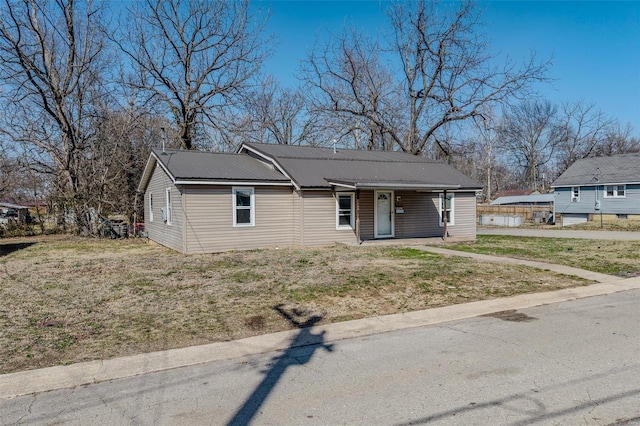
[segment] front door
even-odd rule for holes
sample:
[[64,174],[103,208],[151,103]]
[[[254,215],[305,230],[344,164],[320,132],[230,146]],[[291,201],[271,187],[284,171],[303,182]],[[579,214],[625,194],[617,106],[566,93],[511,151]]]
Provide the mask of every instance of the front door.
[[376,201],[375,208],[375,237],[378,238],[393,237],[393,218],[392,201],[393,195],[391,191],[376,191],[375,194]]

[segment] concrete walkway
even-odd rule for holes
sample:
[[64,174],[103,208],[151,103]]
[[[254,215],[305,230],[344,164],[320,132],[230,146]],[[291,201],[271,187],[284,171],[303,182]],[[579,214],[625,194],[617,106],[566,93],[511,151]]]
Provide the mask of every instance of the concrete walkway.
[[[79,386],[216,361],[287,349],[294,338],[299,338],[299,329],[231,341],[111,359],[87,362],[66,366],[60,366],[0,375],[0,399]],[[588,286],[481,301],[426,310],[363,319],[319,326],[313,329],[324,333],[324,342],[328,343],[359,336],[364,336],[458,320],[508,310],[517,310],[540,305],[560,302],[640,288],[640,277],[625,279],[542,262],[536,262],[459,252],[436,247],[412,246],[419,249],[446,255],[464,256],[485,261],[528,265],[561,273],[579,276],[600,282]],[[314,342],[297,341],[300,347]]]
[[620,231],[592,230],[573,230],[566,228],[559,227],[558,229],[538,229],[516,228],[499,228],[477,228],[477,235],[505,235],[518,236],[537,237],[560,238],[593,239],[611,240],[640,241],[640,232]]
[[611,275],[594,272],[572,267],[556,264],[544,262],[494,256],[474,253],[465,252],[438,247],[430,246],[412,246],[412,248],[443,255],[458,256],[488,262],[493,262],[505,264],[518,264],[555,272],[567,275],[573,275],[590,280],[601,282],[609,282],[621,279]]

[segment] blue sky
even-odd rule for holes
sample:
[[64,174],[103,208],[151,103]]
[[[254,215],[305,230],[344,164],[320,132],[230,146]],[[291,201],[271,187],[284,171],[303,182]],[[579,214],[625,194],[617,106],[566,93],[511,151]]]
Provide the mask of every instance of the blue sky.
[[[617,119],[624,125],[630,123],[634,128],[633,135],[640,136],[640,0],[628,1],[480,1],[487,33],[497,54],[517,59],[528,57],[530,51],[535,51],[540,59],[552,59],[553,64],[549,76],[555,80],[552,85],[537,86],[542,96],[556,103],[564,101],[581,101],[594,104],[605,113]],[[269,7],[271,12],[267,30],[275,34],[279,42],[271,59],[266,63],[265,71],[273,75],[285,86],[297,85],[294,75],[299,62],[313,46],[316,37],[325,37],[328,31],[339,33],[345,25],[354,25],[372,34],[387,32],[388,26],[383,9],[386,4],[375,0],[345,1],[272,1],[256,1],[259,7]]]

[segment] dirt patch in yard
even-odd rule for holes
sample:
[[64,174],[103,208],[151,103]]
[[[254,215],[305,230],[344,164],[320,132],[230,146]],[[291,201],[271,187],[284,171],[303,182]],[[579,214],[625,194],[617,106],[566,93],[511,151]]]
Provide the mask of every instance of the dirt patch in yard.
[[545,291],[589,284],[584,280],[524,266],[483,263],[460,257],[439,255],[400,247],[332,247],[317,249],[262,250],[186,256],[142,240],[99,240],[61,236],[0,240],[0,276],[0,373],[114,357],[240,338],[293,328],[278,312],[277,307],[323,316],[322,324],[526,293]]

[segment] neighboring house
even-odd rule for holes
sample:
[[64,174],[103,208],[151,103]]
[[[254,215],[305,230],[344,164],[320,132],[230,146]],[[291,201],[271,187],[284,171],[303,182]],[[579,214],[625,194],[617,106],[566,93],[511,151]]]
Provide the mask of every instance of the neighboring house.
[[29,210],[27,206],[20,205],[18,204],[0,201],[0,223],[5,224],[12,220],[16,222],[25,223],[30,221]]
[[499,197],[495,200],[490,203],[490,205],[506,205],[535,206],[548,206],[552,208],[554,201],[555,194],[551,193],[546,193],[544,194],[523,195],[517,196],[505,196]]
[[[247,249],[290,246],[318,246],[338,243],[357,244],[365,240],[388,238],[436,237],[445,235],[471,241],[476,236],[475,195],[480,186],[450,166],[443,163],[399,152],[385,152],[245,143],[234,154],[187,151],[152,151],[138,189],[144,194],[145,229],[150,239],[183,253],[219,252],[231,249]],[[447,223],[442,223],[443,210]]]
[[611,215],[620,218],[628,218],[633,215],[640,215],[640,153],[587,158],[576,161],[551,185],[555,190],[556,195],[555,204],[555,214],[561,216],[561,224],[568,225],[586,222],[592,218],[594,214]]

